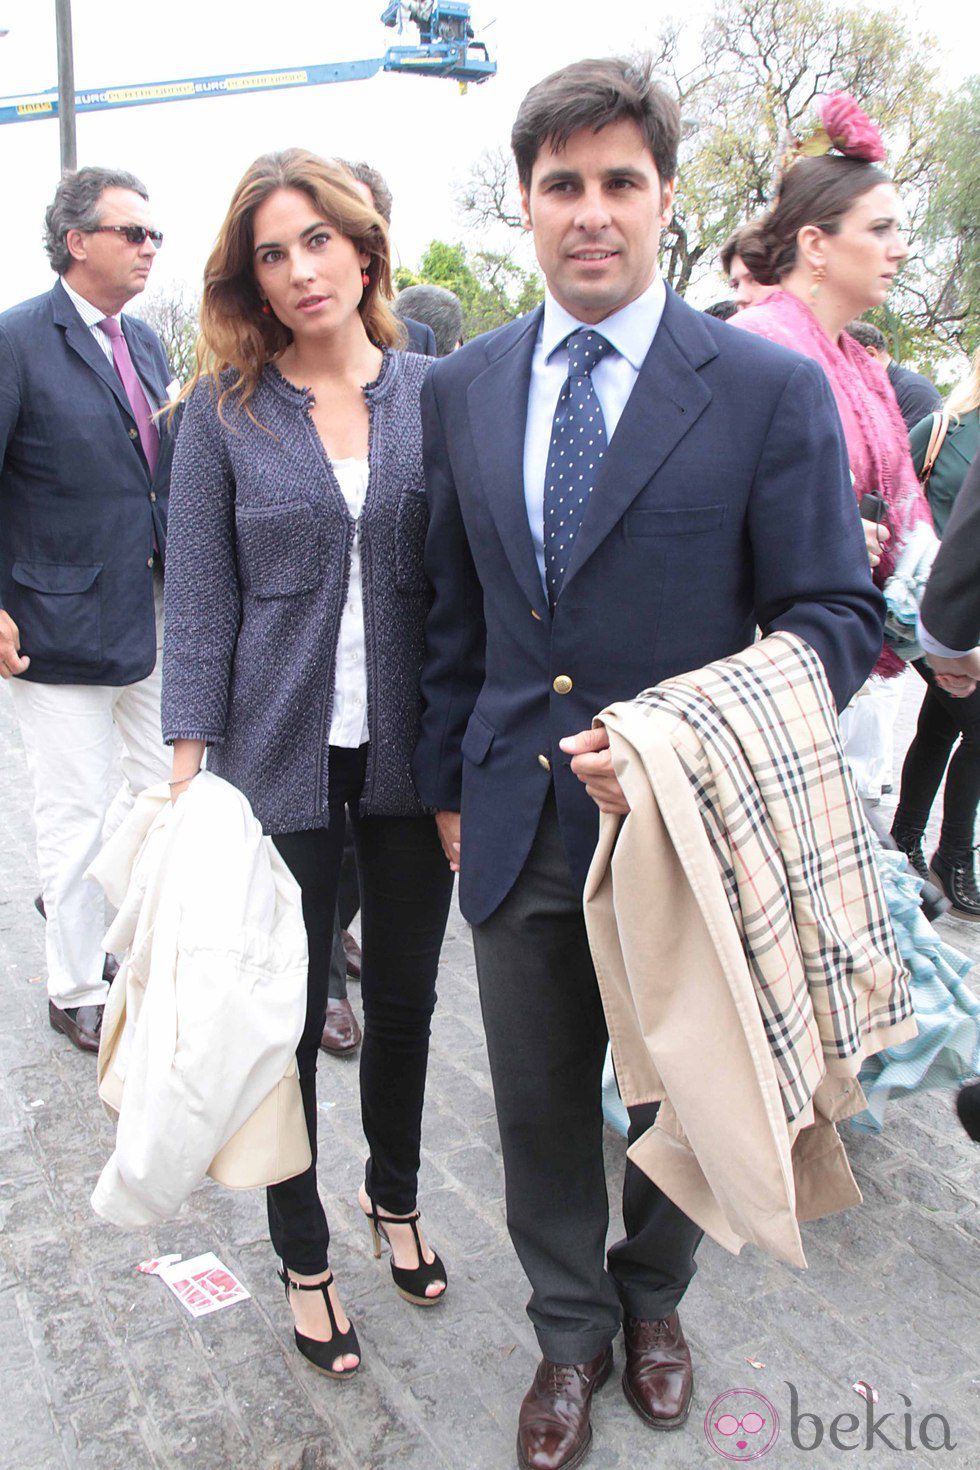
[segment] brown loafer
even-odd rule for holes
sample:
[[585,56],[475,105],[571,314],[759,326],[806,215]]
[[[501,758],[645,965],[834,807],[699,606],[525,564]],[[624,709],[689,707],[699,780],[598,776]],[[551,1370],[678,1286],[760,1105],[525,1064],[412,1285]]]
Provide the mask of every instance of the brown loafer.
[[341,935],[346,961],[346,973],[349,980],[359,981],[361,977],[362,961],[361,950],[357,942],[349,932],[344,930]]
[[590,1410],[593,1393],[608,1379],[612,1367],[613,1357],[611,1345],[589,1362],[567,1365],[555,1364],[543,1358],[539,1364],[531,1387],[524,1399],[520,1410],[517,1445],[518,1463],[522,1470],[571,1470],[585,1459],[592,1441]]
[[67,1037],[79,1050],[92,1053],[98,1053],[104,1006],[94,1005],[61,1009],[49,1000],[49,1022],[52,1028]]
[[664,1320],[643,1320],[625,1316],[624,1321],[626,1364],[622,1380],[625,1397],[638,1416],[649,1426],[656,1429],[669,1430],[681,1427],[688,1418],[693,1390],[693,1373],[690,1353],[676,1312]]
[[347,1058],[351,1057],[356,1053],[362,1038],[360,1028],[349,1001],[345,999],[329,999],[320,1043],[320,1047],[332,1055]]

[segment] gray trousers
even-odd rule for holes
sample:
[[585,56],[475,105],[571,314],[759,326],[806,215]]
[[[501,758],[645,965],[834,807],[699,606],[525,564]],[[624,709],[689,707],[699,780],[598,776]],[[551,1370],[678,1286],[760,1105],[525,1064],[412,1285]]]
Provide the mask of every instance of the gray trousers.
[[[606,1252],[608,1205],[603,1160],[601,1081],[607,1032],[578,890],[566,862],[553,794],[548,798],[528,861],[505,902],[472,932],[504,1164],[508,1225],[511,1238],[533,1291],[527,1308],[544,1357],[563,1364],[593,1359],[616,1336],[623,1312],[642,1319],[663,1319],[674,1310],[696,1270],[694,1256],[703,1232],[628,1160],[622,1197],[626,1236]],[[653,1124],[658,1104],[630,1109],[630,1142]]]

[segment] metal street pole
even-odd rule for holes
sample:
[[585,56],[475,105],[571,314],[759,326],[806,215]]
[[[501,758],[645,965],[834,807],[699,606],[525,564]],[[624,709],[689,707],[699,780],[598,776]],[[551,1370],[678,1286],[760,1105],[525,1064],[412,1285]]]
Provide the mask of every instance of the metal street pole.
[[58,75],[58,97],[61,171],[74,170],[77,166],[77,156],[75,114],[75,96],[72,34],[70,0],[55,0],[56,15]]

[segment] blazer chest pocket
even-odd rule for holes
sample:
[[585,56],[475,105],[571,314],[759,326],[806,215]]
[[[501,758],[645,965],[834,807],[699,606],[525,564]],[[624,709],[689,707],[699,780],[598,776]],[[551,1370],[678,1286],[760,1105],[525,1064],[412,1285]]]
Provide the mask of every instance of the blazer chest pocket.
[[294,596],[312,591],[321,581],[320,553],[318,529],[312,508],[305,504],[294,503],[280,506],[255,508],[239,505],[236,509],[237,548],[243,584],[250,594],[261,599]]
[[101,616],[99,579],[104,564],[79,565],[18,561],[10,569],[16,587],[15,620],[18,624],[24,653],[65,662],[96,663],[101,660]]
[[672,508],[638,508],[629,512],[623,521],[627,534],[632,537],[666,537],[700,535],[721,528],[725,521],[727,513],[727,505],[710,505]]
[[395,582],[397,590],[405,594],[423,593],[430,589],[424,569],[424,551],[429,518],[427,499],[423,491],[408,491],[401,494],[396,509],[395,532]]

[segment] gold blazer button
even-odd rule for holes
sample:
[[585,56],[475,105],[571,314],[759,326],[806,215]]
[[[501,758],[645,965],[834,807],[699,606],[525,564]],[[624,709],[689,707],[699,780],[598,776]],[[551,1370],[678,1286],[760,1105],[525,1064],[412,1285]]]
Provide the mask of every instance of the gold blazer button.
[[553,684],[553,688],[556,693],[562,695],[568,694],[573,688],[573,682],[571,678],[565,674],[561,674],[554,679]]

